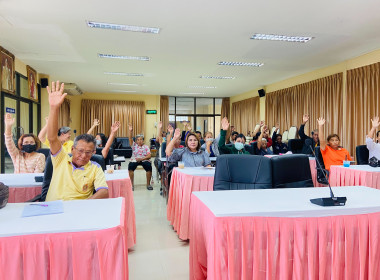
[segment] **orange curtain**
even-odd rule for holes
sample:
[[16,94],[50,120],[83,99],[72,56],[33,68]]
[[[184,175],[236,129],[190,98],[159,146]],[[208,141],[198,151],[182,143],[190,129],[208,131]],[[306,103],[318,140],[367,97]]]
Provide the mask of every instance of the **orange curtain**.
[[365,144],[365,137],[371,128],[372,125],[370,120],[375,116],[380,116],[380,63],[369,65],[347,71],[347,104],[346,125],[344,133],[344,142],[351,154],[353,154],[357,145],[361,145]]
[[160,96],[160,121],[162,121],[163,125],[163,130],[165,130],[169,123],[169,97],[167,96]]
[[66,98],[60,108],[60,112],[58,117],[58,121],[59,127],[61,127],[65,126],[70,127],[71,120],[70,115],[70,100],[67,99]]
[[222,100],[221,112],[221,116],[222,118],[226,117],[228,117],[226,118],[230,120],[230,98],[228,97],[224,98]]
[[254,97],[248,99],[237,102],[232,103],[231,124],[235,126],[236,131],[243,134],[247,135],[248,131],[252,132],[254,130],[255,126],[260,120],[260,102],[259,97]]
[[81,133],[86,133],[92,125],[94,119],[99,119],[100,125],[94,130],[93,134],[99,133],[103,133],[108,136],[109,135],[111,126],[114,121],[121,121],[121,126],[118,131],[117,137],[128,136],[128,124],[131,123],[133,127],[133,135],[144,134],[145,120],[145,102],[139,101],[121,101],[99,100],[89,100],[83,99],[81,105]]
[[336,133],[341,136],[343,135],[343,127],[342,123],[343,113],[343,92],[342,87],[343,73],[340,73],[306,83],[272,92],[267,94],[265,103],[266,113],[266,123],[270,128],[279,122],[281,132],[288,130],[291,126],[295,126],[299,127],[302,122],[303,114],[309,114],[310,118],[309,123],[305,128],[305,133],[310,135],[310,131],[317,129],[317,118],[322,117],[326,119],[325,130],[325,135]]

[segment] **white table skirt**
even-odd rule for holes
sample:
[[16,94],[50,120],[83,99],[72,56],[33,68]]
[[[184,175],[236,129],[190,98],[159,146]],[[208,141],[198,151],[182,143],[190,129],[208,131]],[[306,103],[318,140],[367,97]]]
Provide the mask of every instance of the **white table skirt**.
[[0,209],[0,237],[11,236],[51,233],[72,232],[91,231],[112,228],[121,224],[121,211],[123,198],[119,197],[120,198],[87,200],[83,200],[63,201],[64,213],[58,214],[38,216],[22,218],[21,215],[26,203],[13,203],[7,204],[4,208]]
[[361,214],[367,213],[380,212],[380,190],[359,186],[344,187],[346,188],[334,187],[333,190],[335,196],[343,196],[347,197],[347,202],[345,206],[329,207],[323,207],[310,203],[311,198],[329,197],[329,190],[327,187],[315,188],[299,188],[277,189],[266,189],[230,191],[198,192],[193,192],[213,213],[217,217],[228,216],[253,216],[276,217],[314,217]]

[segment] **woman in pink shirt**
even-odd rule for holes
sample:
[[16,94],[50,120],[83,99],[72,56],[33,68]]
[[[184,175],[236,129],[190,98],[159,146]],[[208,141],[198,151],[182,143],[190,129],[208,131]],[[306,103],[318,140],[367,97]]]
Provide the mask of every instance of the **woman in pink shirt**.
[[44,171],[45,165],[45,158],[44,154],[35,152],[40,148],[40,142],[36,136],[32,134],[26,134],[22,135],[18,141],[18,149],[13,141],[11,129],[13,124],[15,123],[15,119],[8,112],[5,116],[5,144],[8,152],[12,160],[14,167],[14,173],[40,173]]

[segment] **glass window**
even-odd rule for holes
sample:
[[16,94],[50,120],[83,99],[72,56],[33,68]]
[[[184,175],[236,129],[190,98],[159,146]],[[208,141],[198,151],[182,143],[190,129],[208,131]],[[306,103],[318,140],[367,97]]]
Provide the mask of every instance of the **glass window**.
[[28,80],[25,78],[20,76],[20,96],[27,98],[29,98],[28,85]]
[[29,111],[29,103],[24,102],[20,102],[20,130],[23,130],[23,134],[26,134],[32,132],[30,131],[29,122],[30,118]]
[[194,98],[176,98],[176,115],[181,115],[194,114]]
[[214,111],[213,98],[197,98],[196,101],[196,114],[214,114]]
[[169,114],[173,114],[174,116],[175,112],[175,97],[169,97]]
[[215,98],[215,114],[219,114],[219,115],[221,114],[222,100],[221,98]]
[[33,134],[38,135],[38,105],[34,103],[33,104]]

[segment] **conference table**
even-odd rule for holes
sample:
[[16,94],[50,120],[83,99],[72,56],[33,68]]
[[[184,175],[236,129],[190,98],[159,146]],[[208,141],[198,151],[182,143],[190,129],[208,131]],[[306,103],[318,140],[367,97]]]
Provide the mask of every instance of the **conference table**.
[[213,191],[215,168],[195,167],[186,167],[182,169],[178,168],[174,168],[171,178],[167,208],[167,217],[180,239],[185,240],[189,239],[189,218],[191,194],[194,191]]
[[[159,160],[164,163],[168,162],[167,161],[167,158],[165,157],[160,157]],[[209,157],[211,162],[216,162],[217,157]]]
[[[113,174],[105,173],[107,184],[109,188],[109,198],[124,197],[126,201],[127,221],[127,231],[128,248],[133,247],[136,243],[136,232],[135,211],[135,207],[133,197],[132,185],[127,170],[115,170]],[[2,182],[9,187],[9,198],[8,202],[11,203],[24,202],[32,198],[41,193],[42,186],[42,182],[35,182],[35,176],[39,177],[43,176],[43,173],[25,173],[21,174],[0,174],[0,182]]]
[[63,201],[64,213],[29,217],[22,217],[22,213],[26,203],[10,203],[0,210],[0,279],[84,279],[128,279],[128,249],[126,235],[127,228],[126,219],[126,202],[124,198],[75,201]]
[[357,279],[380,279],[380,243],[378,239],[380,232],[380,190],[361,186],[349,186],[345,188],[333,187],[335,196],[347,196],[346,206],[330,207],[323,207],[309,203],[311,198],[325,197],[329,195],[328,188],[269,189],[208,192],[193,192],[191,200],[190,221],[190,279],[228,280],[239,279]]
[[368,165],[352,165],[348,167],[340,166],[330,166],[330,175],[329,179],[332,186],[347,186],[352,185],[359,186],[367,186],[373,188],[380,189],[380,167],[372,167]]

